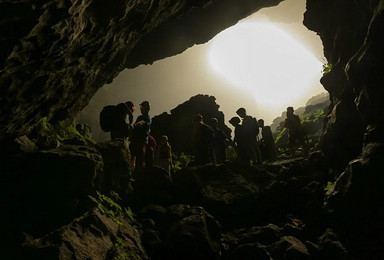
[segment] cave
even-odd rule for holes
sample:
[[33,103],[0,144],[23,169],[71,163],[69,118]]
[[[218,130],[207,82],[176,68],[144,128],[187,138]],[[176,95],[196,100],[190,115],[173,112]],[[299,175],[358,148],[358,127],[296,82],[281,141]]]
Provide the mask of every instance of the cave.
[[[175,189],[179,197],[171,199],[164,189],[173,183],[165,180],[150,184],[143,178],[137,178],[133,200],[149,204],[143,214],[153,216],[133,225],[124,220],[119,220],[90,206],[108,200],[96,192],[102,185],[103,171],[122,172],[128,166],[117,159],[122,154],[113,149],[107,160],[104,152],[109,148],[101,144],[97,149],[91,146],[75,144],[60,147],[57,141],[47,140],[38,144],[32,141],[42,124],[46,127],[72,123],[99,88],[109,83],[125,68],[132,68],[178,54],[195,44],[205,43],[221,31],[262,8],[280,4],[281,0],[263,0],[140,1],[117,0],[110,4],[100,0],[78,1],[57,0],[53,1],[26,0],[10,1],[0,1],[1,29],[0,84],[1,88],[0,133],[1,152],[0,171],[2,217],[0,254],[10,259],[65,259],[72,256],[81,259],[117,259],[124,256],[134,259],[149,259],[148,253],[155,259],[175,258],[238,259],[243,255],[284,259],[288,258],[323,259],[379,259],[384,256],[383,223],[384,182],[382,161],[383,155],[383,63],[383,0],[332,1],[307,0],[303,24],[319,35],[323,44],[325,57],[332,66],[331,71],[322,77],[321,82],[330,95],[330,103],[324,123],[319,151],[304,162],[275,169],[271,166],[256,178],[250,174],[256,169],[246,171],[227,166],[184,169],[173,182],[180,184]],[[251,228],[248,217],[244,221],[249,229],[223,234],[222,227],[240,228],[230,220],[237,218],[232,207],[243,217],[262,209],[278,215],[286,212],[270,206],[268,202],[280,200],[271,191],[282,190],[295,193],[311,194],[311,203],[307,202],[314,216],[309,216],[309,210],[297,209],[298,218],[290,217],[291,224],[286,226],[280,218],[270,219],[258,217],[258,226]],[[213,177],[222,171],[228,179],[236,173],[249,182],[248,193],[239,198],[234,195],[238,190],[231,186],[232,195],[214,201],[211,196],[220,190],[212,180],[203,178],[202,173]],[[168,221],[162,226],[175,232],[160,237],[163,242],[153,245],[153,219],[160,215]],[[195,178],[213,182],[200,190],[199,196],[206,199],[203,204],[193,198],[194,190],[184,182]],[[177,233],[187,227],[182,224],[201,225],[204,232]],[[335,181],[326,193],[315,184],[327,181],[331,174]],[[283,178],[271,180],[270,171],[288,174]],[[308,179],[314,181],[309,183],[299,192],[293,188]],[[258,208],[246,204],[247,200],[256,201],[256,194],[260,195]],[[295,184],[291,190],[277,185],[278,181]],[[153,202],[145,193],[145,189],[151,189],[157,197]],[[255,186],[257,182],[268,184],[269,191]],[[304,229],[300,235],[293,236],[299,227]],[[80,240],[68,234],[83,234]],[[147,238],[140,237],[135,225]],[[154,170],[153,177],[155,182],[159,173]],[[184,196],[181,190],[192,192]],[[300,225],[300,219],[304,221],[306,228]],[[276,221],[282,228],[268,221]],[[162,245],[160,252],[155,245]],[[117,185],[113,179],[109,185]],[[195,188],[202,183],[194,182]]]

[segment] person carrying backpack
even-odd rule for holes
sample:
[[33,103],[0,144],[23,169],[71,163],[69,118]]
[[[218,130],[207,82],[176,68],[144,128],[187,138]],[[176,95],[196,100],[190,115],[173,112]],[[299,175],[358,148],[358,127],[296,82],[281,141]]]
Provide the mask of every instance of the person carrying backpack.
[[[130,136],[132,129],[133,113],[135,110],[135,106],[131,101],[127,101],[127,102],[116,105],[109,105],[104,107],[100,114],[100,125],[103,131],[110,132],[111,140],[120,139],[126,139]],[[127,122],[127,116],[129,121]]]
[[242,123],[244,134],[246,139],[249,140],[247,149],[249,149],[251,157],[253,164],[254,165],[258,163],[261,163],[261,155],[258,143],[257,137],[259,133],[259,127],[257,121],[257,119],[249,115],[247,115],[245,108],[240,108],[235,112],[239,115],[238,116],[242,118]]
[[293,107],[288,107],[287,110],[287,117],[284,122],[284,126],[287,130],[289,139],[288,143],[291,153],[292,156],[295,156],[296,144],[297,143],[302,146],[305,154],[306,156],[308,153],[307,146],[305,140],[306,133],[305,132],[302,126],[301,121],[299,116],[294,114],[294,110]]

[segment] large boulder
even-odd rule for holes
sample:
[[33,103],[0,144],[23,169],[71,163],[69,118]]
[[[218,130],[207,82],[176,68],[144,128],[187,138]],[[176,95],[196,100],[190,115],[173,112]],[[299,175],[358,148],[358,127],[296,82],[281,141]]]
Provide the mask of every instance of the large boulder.
[[162,236],[162,242],[160,251],[158,252],[160,259],[215,259],[219,258],[221,251],[220,241],[221,237],[221,227],[214,217],[208,213],[201,207],[192,207],[188,205],[179,204],[170,206],[166,211],[163,222],[159,224],[159,229]]
[[92,147],[82,146],[65,145],[54,149],[19,154],[8,158],[7,163],[2,163],[1,182],[1,215],[8,221],[2,221],[0,225],[2,234],[1,249],[13,251],[12,246],[8,248],[6,245],[17,245],[22,241],[21,232],[25,232],[34,236],[40,236],[66,223],[79,216],[88,210],[90,201],[88,195],[95,195],[101,184],[103,163],[100,153]]
[[97,209],[92,209],[80,217],[75,219],[70,223],[44,236],[35,238],[28,236],[19,255],[23,259],[92,259],[96,260],[113,259],[149,259],[141,243],[140,236],[140,232],[131,224],[123,218],[118,218],[119,222],[103,214]]
[[257,200],[259,196],[260,186],[265,182],[264,178],[270,178],[263,172],[253,168],[236,170],[230,167],[236,167],[241,165],[236,166],[229,164],[225,165],[211,165],[192,167],[186,168],[176,172],[173,176],[173,180],[175,185],[175,198],[178,202],[202,206],[216,218],[225,226],[238,224],[253,220],[258,215],[257,204]]
[[325,199],[325,207],[330,213],[330,219],[335,231],[345,243],[347,248],[355,253],[357,256],[370,258],[374,258],[378,256],[384,257],[384,250],[382,246],[384,243],[384,239],[382,235],[384,231],[384,225],[382,220],[384,216],[383,202],[384,198],[384,167],[382,161],[384,153],[384,146],[379,143],[371,143],[365,146],[362,158],[352,161],[344,172],[340,176],[327,193]]

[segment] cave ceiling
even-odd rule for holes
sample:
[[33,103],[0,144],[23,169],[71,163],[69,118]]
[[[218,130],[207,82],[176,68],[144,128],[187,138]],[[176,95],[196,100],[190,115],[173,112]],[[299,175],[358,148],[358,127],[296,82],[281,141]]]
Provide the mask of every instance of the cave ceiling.
[[16,1],[0,1],[0,20],[1,40],[0,68],[1,106],[0,119],[1,125],[0,140],[26,134],[43,118],[55,122],[65,119],[73,119],[88,103],[97,90],[105,84],[111,82],[124,68],[133,68],[141,64],[150,64],[157,60],[179,54],[195,44],[205,43],[221,31],[235,24],[240,20],[264,7],[277,5],[282,0],[198,0],[171,1],[117,0],[108,2],[103,0],[53,0],[49,1],[33,0],[20,0]]

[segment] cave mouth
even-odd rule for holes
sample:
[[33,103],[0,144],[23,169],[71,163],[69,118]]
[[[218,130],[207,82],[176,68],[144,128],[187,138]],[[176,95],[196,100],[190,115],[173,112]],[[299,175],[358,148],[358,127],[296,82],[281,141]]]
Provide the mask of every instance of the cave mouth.
[[[148,99],[152,105],[151,112],[153,116],[169,111],[197,94],[208,94],[216,97],[216,101],[224,113],[227,120],[235,115],[237,108],[244,107],[253,115],[269,124],[285,110],[287,106],[300,107],[305,105],[312,96],[326,92],[320,83],[320,79],[322,75],[322,66],[325,61],[321,40],[315,33],[308,30],[303,24],[303,15],[306,9],[304,0],[298,1],[285,1],[274,7],[265,8],[241,20],[235,25],[221,32],[205,44],[195,45],[180,54],[157,61],[150,65],[141,65],[133,69],[127,69],[123,71],[109,84],[99,90],[81,114],[88,114],[91,106],[93,111],[100,111],[104,105],[120,103],[130,99],[136,104]],[[229,58],[221,63],[227,67],[221,70],[211,64],[220,60],[214,61],[214,56]],[[240,71],[231,80],[230,73],[241,67]],[[95,122],[92,129],[100,128]]]

